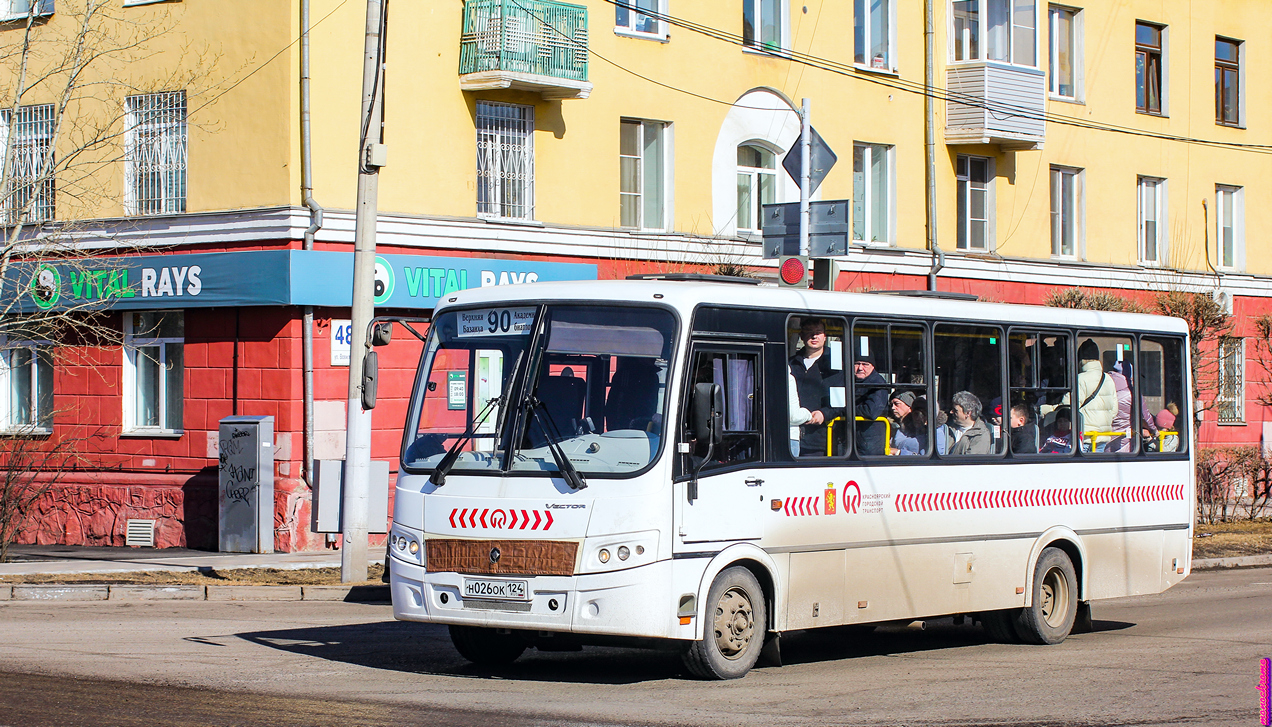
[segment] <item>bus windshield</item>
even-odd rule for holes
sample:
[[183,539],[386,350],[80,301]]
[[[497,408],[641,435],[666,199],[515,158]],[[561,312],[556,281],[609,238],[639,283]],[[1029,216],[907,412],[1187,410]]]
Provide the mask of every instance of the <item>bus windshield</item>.
[[588,305],[515,306],[446,312],[434,320],[410,414],[402,465],[410,471],[427,471],[438,465],[447,451],[463,439],[453,472],[558,471],[554,445],[585,475],[619,475],[644,469],[657,455],[662,441],[669,366],[675,334],[675,319],[669,311],[653,308]]

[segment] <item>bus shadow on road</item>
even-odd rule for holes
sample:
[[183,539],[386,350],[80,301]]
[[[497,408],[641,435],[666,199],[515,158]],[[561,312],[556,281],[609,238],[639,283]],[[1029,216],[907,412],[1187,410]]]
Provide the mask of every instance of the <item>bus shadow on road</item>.
[[580,651],[553,652],[530,648],[514,663],[499,668],[479,667],[468,662],[455,651],[445,626],[392,621],[361,624],[272,630],[237,634],[239,638],[266,647],[303,655],[377,669],[462,678],[494,678],[508,680],[610,684],[623,684],[679,678],[686,674],[676,653],[667,651],[605,647],[587,647]]
[[[622,684],[688,678],[676,651],[592,646],[580,650],[559,652],[530,649],[513,664],[496,668],[478,667],[466,661],[454,650],[446,626],[393,621],[273,630],[238,634],[239,638],[272,649],[376,669],[461,678],[489,678],[543,682]],[[781,638],[782,664],[793,665],[981,646],[991,641],[980,625],[955,625],[949,617],[926,622],[923,629],[891,625],[874,629],[832,628],[788,633]],[[1121,630],[1135,625],[1116,621],[1094,621],[1094,632]]]

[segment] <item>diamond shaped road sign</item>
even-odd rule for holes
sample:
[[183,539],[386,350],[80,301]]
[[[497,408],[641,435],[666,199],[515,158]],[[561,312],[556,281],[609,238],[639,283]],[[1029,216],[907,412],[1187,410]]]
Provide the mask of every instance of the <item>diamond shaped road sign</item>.
[[[816,132],[815,128],[810,128],[810,195],[817,189],[837,160],[837,157],[820,135]],[[800,152],[800,145],[797,143],[791,148],[783,159],[782,166],[794,180],[797,185],[800,181],[802,166],[802,156]]]

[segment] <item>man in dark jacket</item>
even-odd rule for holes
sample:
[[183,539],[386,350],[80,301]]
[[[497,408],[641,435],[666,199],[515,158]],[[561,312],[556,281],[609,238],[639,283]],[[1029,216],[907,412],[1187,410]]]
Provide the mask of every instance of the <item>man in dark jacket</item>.
[[801,325],[800,337],[804,346],[789,359],[789,370],[795,382],[800,407],[808,410],[811,416],[807,422],[800,426],[799,456],[826,456],[827,423],[836,417],[843,416],[844,408],[831,406],[830,387],[843,385],[842,372],[833,369],[830,355],[826,355],[826,335],[824,322],[820,319],[805,319]]
[[874,358],[867,354],[857,354],[854,359],[853,371],[856,382],[854,408],[854,414],[859,420],[855,422],[858,455],[885,455],[885,423],[875,420],[883,415],[888,399],[888,385],[884,378],[876,371]]

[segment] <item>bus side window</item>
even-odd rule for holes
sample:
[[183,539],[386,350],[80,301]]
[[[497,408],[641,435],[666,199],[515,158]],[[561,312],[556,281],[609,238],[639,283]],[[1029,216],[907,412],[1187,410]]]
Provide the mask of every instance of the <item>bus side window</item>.
[[852,337],[855,432],[859,456],[925,456],[929,454],[928,404],[924,362],[924,328],[920,325],[857,320],[854,324]]
[[1077,410],[1081,451],[1089,453],[1129,453],[1137,451],[1139,437],[1134,433],[1133,390],[1133,341],[1129,337],[1081,333],[1078,338]]
[[1004,450],[999,422],[994,420],[1001,415],[1003,391],[1002,370],[1004,348],[1002,330],[998,327],[942,324],[935,327],[933,348],[938,401],[946,417],[944,422],[938,420],[937,453],[949,455],[986,455],[1000,453]]
[[1008,344],[1008,374],[1010,389],[1010,406],[1004,413],[1007,439],[1013,456],[1041,454],[1054,456],[1068,455],[1073,451],[1072,418],[1069,405],[1070,391],[1068,375],[1069,339],[1068,334],[1012,330]]
[[1163,453],[1183,452],[1187,450],[1190,402],[1184,385],[1187,362],[1182,341],[1174,338],[1145,337],[1140,338],[1138,375],[1141,417],[1141,441],[1148,456]]
[[[761,385],[758,353],[740,351],[704,350],[698,349],[694,354],[691,384],[688,389],[688,399],[682,408],[684,414],[682,425],[683,437],[691,446],[689,467],[694,470],[705,459],[704,471],[716,467],[759,460],[762,455],[760,423]],[[721,387],[724,405],[723,420],[723,442],[713,446],[693,439],[692,410],[692,393],[698,383],[713,383]]]
[[787,323],[787,376],[790,450],[794,457],[842,456],[847,450],[847,432],[851,429],[846,418],[846,402],[844,345],[845,321],[841,318],[792,316]]

